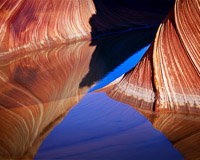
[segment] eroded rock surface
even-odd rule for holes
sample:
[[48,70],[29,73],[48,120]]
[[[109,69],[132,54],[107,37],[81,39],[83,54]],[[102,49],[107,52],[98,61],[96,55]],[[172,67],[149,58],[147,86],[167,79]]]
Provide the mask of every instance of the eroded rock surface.
[[12,60],[12,58],[24,54],[29,51],[37,50],[63,43],[68,43],[85,39],[89,39],[99,34],[122,30],[133,27],[141,27],[149,25],[159,25],[159,24],[165,16],[173,4],[173,0],[168,2],[161,0],[155,6],[153,0],[148,3],[141,1],[140,3],[132,2],[109,0],[44,0],[0,0],[0,62]]
[[[106,90],[108,95],[113,98],[131,105],[132,106],[138,108],[142,108],[153,111],[160,112],[175,112],[200,114],[200,65],[200,26],[199,28],[200,20],[200,2],[197,0],[177,0],[173,9],[165,19],[158,29],[156,37],[154,41],[149,49],[138,64],[131,70],[109,86]],[[191,18],[187,17],[190,15]]]
[[176,149],[180,151],[183,156],[187,159],[199,159],[200,155],[200,127],[199,123],[200,107],[200,50],[200,0],[177,0],[173,9],[165,19],[158,29],[157,34],[154,41],[151,45],[138,64],[132,69],[105,87],[97,91],[105,92],[112,98],[130,105],[144,115],[147,119],[151,121],[154,127],[162,132],[169,139]]

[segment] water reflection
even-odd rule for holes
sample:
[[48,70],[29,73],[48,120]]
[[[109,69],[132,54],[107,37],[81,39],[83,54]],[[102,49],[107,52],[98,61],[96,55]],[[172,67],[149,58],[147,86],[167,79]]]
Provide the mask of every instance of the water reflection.
[[110,98],[104,93],[88,93],[81,101],[80,103],[73,108],[65,118],[50,134],[44,141],[35,157],[37,159],[56,159],[54,158],[63,159],[88,159],[92,160],[95,159],[109,159],[113,160],[117,159],[124,160],[130,160],[134,159],[138,160],[147,159],[161,160],[176,159],[182,159],[182,157],[178,151],[174,148],[163,134],[157,130],[156,131],[147,119],[134,109],[127,105],[114,100]]
[[[103,78],[111,71],[133,54],[148,44],[152,40],[156,28],[149,28],[106,37],[92,42],[88,41],[83,41],[68,45],[62,45],[57,47],[30,53],[14,59],[8,63],[0,66],[0,126],[0,158],[33,158],[42,142],[56,125],[64,118],[70,109],[78,103],[81,99],[95,83]],[[82,102],[72,115],[67,117],[71,123],[61,123],[61,127],[59,133],[55,131],[50,134],[50,138],[54,133],[53,141],[47,138],[36,157],[37,158],[44,158],[49,155],[49,159],[55,152],[55,156],[61,153],[70,158],[77,157],[94,158],[98,155],[104,158],[129,158],[136,157],[140,160],[142,156],[150,156],[154,159],[167,158],[180,159],[181,155],[177,152],[162,134],[154,129],[148,121],[134,110],[127,105],[120,103],[110,99],[107,105],[105,104],[108,97],[97,94],[96,100],[89,93],[89,98]],[[199,117],[191,115],[165,114],[156,115],[152,113],[140,110],[140,112],[152,122],[154,127],[164,133],[176,148],[187,158],[199,156]],[[86,110],[81,110],[82,105],[86,107],[91,99],[96,101]],[[62,135],[62,131],[68,132]],[[64,145],[64,149],[58,148]],[[77,116],[79,121],[74,120]],[[89,118],[90,114],[95,116]],[[94,127],[96,130],[89,130]],[[67,134],[74,136],[74,139]],[[50,154],[49,151],[55,151]],[[88,115],[87,120],[85,115]],[[61,139],[54,139],[58,137]]]
[[[83,41],[68,45],[63,45],[39,51],[23,54],[17,58],[13,59],[7,63],[1,64],[0,69],[0,86],[1,84],[0,97],[0,154],[1,158],[33,158],[43,140],[53,128],[67,113],[74,105],[78,103],[83,96],[88,91],[92,84],[100,79],[130,56],[136,50],[132,49],[136,46],[127,45],[128,48],[121,55],[115,56],[116,50],[114,49],[116,45],[110,45],[99,40],[100,41],[93,44],[89,41]],[[87,75],[92,72],[90,64],[94,61],[94,57],[99,57],[99,52],[97,55],[97,47],[100,46],[105,49],[107,44],[111,50],[102,56],[106,59],[99,58],[95,58],[96,64],[103,64],[91,67],[100,67],[94,72],[99,76],[88,83],[88,81],[84,80],[85,84],[80,87],[80,84]],[[144,46],[151,39],[143,40],[147,37],[152,34],[152,39],[156,28],[133,31],[129,32],[130,37],[135,37],[139,43],[144,40],[144,44],[141,44],[140,47]],[[109,36],[109,40],[112,42],[117,36]],[[144,33],[144,38],[139,38],[138,31],[140,34]],[[116,60],[108,65],[105,65],[113,59]],[[119,37],[127,36],[127,33],[123,33]],[[119,43],[122,41],[118,38]],[[125,57],[123,59],[119,57]]]
[[199,159],[200,155],[200,116],[198,115],[188,114],[184,114],[164,113],[157,113],[157,114],[147,111],[142,110],[138,110],[138,111],[151,121],[154,127],[162,132],[170,141],[177,150],[183,155],[185,159]]
[[63,45],[59,47],[31,53],[28,56],[12,61],[7,65],[1,67],[0,74],[1,95],[0,98],[1,107],[0,112],[0,154],[2,158],[17,158],[28,157],[32,158],[43,140],[50,131],[67,113],[74,105],[78,103],[84,94],[88,91],[88,87],[79,88],[80,82],[89,70],[89,64],[91,56],[94,51],[95,47],[90,45],[90,41],[86,41],[68,45]]

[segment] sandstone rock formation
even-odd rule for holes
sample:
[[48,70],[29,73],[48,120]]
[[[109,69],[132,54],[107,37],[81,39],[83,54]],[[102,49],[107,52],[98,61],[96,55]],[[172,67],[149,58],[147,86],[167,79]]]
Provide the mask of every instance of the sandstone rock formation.
[[175,112],[200,114],[200,44],[199,46],[200,40],[200,2],[197,0],[177,0],[174,7],[159,28],[154,41],[151,46],[138,64],[131,70],[116,81],[109,85],[110,86],[106,89],[108,95],[113,98],[131,105],[135,107],[158,112]]
[[164,133],[174,146],[187,159],[199,159],[200,155],[200,124],[200,54],[200,1],[196,0],[177,0],[173,9],[165,19],[158,29],[155,40],[151,45],[138,64],[132,69],[105,87],[96,91],[104,91],[112,98],[130,105],[151,121],[154,127]]
[[[1,0],[0,3],[0,143],[0,158],[33,158],[34,154],[37,150],[41,142],[54,126],[66,115],[70,108],[76,104],[87,91],[89,87],[78,88],[82,81],[88,72],[91,56],[95,49],[88,41],[73,44],[72,42],[94,37],[99,34],[126,29],[132,27],[143,27],[149,25],[157,25],[162,19],[170,5],[166,5],[168,0],[157,0],[158,4],[164,4],[156,6],[153,0],[149,2],[153,8],[149,7],[145,0],[136,3],[126,2],[122,0],[115,1],[113,0],[49,0],[45,1],[41,0]],[[161,112],[181,112],[198,114],[200,106],[200,83],[199,78],[200,74],[199,45],[199,10],[200,2],[197,0],[177,0],[174,8],[162,24],[159,29],[154,42],[137,66],[113,83],[107,89],[108,95],[118,100],[129,104],[140,109]],[[176,145],[181,147],[184,141],[179,141],[179,137],[171,140]],[[160,129],[159,123],[155,126],[163,132],[168,129]],[[198,129],[195,128],[191,133],[197,133]],[[193,137],[198,137],[199,133]],[[163,133],[168,136],[169,133]],[[146,3],[146,7],[142,8]],[[59,44],[67,43],[63,45]]]
[[122,30],[126,28],[150,25],[158,25],[166,15],[173,1],[167,2],[160,0],[159,1],[158,5],[152,5],[153,0],[148,3],[142,1],[139,3],[110,0],[105,1],[99,0],[33,0],[1,0],[0,3],[0,62],[7,60],[12,60],[12,58],[24,54],[28,51],[36,50],[48,47],[62,43],[67,43],[88,38],[99,33],[105,33],[118,30]]

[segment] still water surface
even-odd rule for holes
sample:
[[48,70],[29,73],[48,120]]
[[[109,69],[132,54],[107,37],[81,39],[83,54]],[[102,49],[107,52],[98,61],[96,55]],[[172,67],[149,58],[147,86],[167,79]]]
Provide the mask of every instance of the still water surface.
[[154,113],[141,110],[137,111],[132,107],[107,97],[106,93],[97,93],[92,91],[103,87],[111,82],[135,66],[141,58],[154,38],[156,33],[157,27],[149,27],[140,29],[134,29],[127,32],[117,33],[108,35],[89,41],[81,41],[69,44],[62,44],[55,47],[23,54],[19,54],[10,61],[0,65],[0,70],[1,74],[0,79],[1,93],[0,100],[1,104],[0,115],[0,157],[7,159],[24,159],[28,158],[43,159],[76,159],[78,160],[87,159],[91,160],[96,159],[118,159],[122,160],[131,159],[183,159],[182,155],[189,159],[197,159],[200,155],[200,115],[173,113]]
[[131,107],[108,97],[105,93],[91,93],[91,92],[108,84],[135,66],[147,49],[149,45],[133,54],[126,61],[114,68],[112,72],[108,72],[106,76],[103,78],[92,88],[89,91],[79,103],[74,107],[70,111],[60,124],[58,124],[43,142],[34,159],[81,159],[79,160],[86,159],[121,159],[125,160],[140,159],[161,159],[165,160],[172,159],[182,159],[181,155],[172,145],[169,141],[160,131],[156,130],[148,120],[141,114]]
[[88,93],[81,101],[81,102],[72,109],[60,124],[55,127],[55,128],[44,141],[34,159],[54,159],[58,158],[67,159],[100,159],[104,160],[111,159],[129,160],[138,159],[166,160],[173,159],[182,159],[181,154],[176,150],[165,136],[159,131],[153,128],[152,124],[141,114],[131,107],[107,97],[105,93]]

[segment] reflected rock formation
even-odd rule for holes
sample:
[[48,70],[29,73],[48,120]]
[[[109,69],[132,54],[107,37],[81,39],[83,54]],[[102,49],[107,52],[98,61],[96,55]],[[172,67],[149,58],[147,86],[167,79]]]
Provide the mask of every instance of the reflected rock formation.
[[177,0],[174,7],[160,26],[158,30],[154,41],[151,45],[138,64],[134,68],[111,83],[98,91],[104,91],[112,98],[128,104],[136,109],[150,120],[156,129],[158,129],[167,136],[167,137],[172,143],[182,154],[187,159],[198,159],[200,156],[200,108],[200,45],[200,2],[197,0]]
[[48,49],[31,53],[25,57],[22,58],[15,61],[11,61],[8,65],[1,66],[0,71],[0,118],[0,158],[10,158],[14,159],[21,158],[32,158],[43,140],[54,126],[62,119],[73,106],[79,102],[83,95],[90,89],[86,87],[79,89],[79,85],[84,76],[86,75],[89,70],[89,63],[93,52],[95,48],[94,46],[90,46],[90,41],[82,42],[69,45],[62,45],[53,49]]
[[148,120],[152,122],[152,125],[157,129],[161,131],[169,140],[178,151],[183,155],[185,159],[192,160],[198,160],[200,156],[200,116],[198,115],[186,114],[182,114],[176,113],[178,114],[170,113],[152,113],[152,112],[141,109],[137,110],[145,116]]
[[105,33],[113,31],[117,31],[132,27],[138,27],[150,25],[158,25],[163,19],[172,6],[174,0],[160,0],[155,4],[154,0],[147,2],[144,0],[140,2],[132,2],[120,0],[116,1],[112,0],[38,0],[0,0],[0,62],[12,60],[12,58],[26,53],[22,51],[32,51],[48,47],[62,43],[68,43],[92,37],[101,33]]

